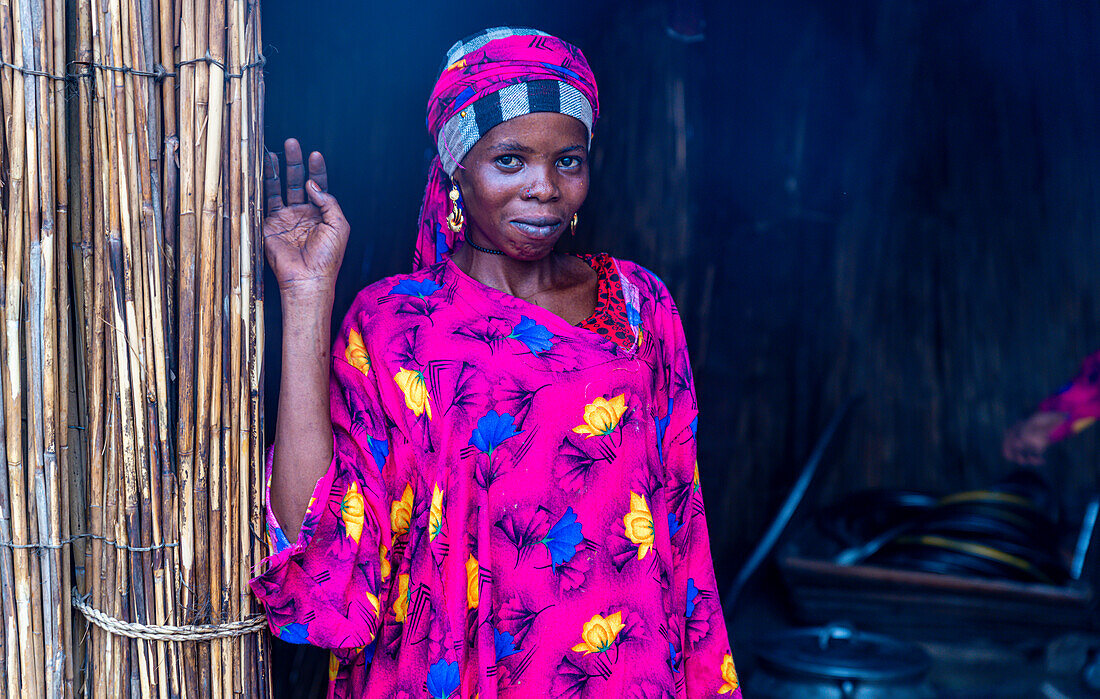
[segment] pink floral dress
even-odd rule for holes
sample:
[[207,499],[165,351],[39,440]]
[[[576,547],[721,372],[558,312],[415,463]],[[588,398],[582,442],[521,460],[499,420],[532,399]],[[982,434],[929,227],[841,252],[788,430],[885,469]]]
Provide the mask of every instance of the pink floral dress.
[[712,567],[696,459],[696,400],[681,323],[669,293],[655,276],[633,263],[615,260],[632,337],[621,343],[481,284],[446,258],[430,268],[377,282],[360,292],[334,344],[331,390],[334,460],[315,488],[298,541],[290,545],[269,509],[269,533],[275,550],[251,585],[267,609],[272,632],[285,640],[332,649],[329,697],[638,697],[741,697]]
[[1065,421],[1053,430],[1050,436],[1052,441],[1058,441],[1082,431],[1092,425],[1100,415],[1100,350],[1085,359],[1076,377],[1058,392],[1043,401],[1038,409],[1042,411],[1060,412],[1066,415]]

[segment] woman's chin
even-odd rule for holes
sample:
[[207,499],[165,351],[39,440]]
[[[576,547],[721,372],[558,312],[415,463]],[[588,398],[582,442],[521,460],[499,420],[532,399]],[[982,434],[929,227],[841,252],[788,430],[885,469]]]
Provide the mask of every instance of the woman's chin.
[[557,241],[560,236],[554,236],[536,241],[526,240],[512,240],[504,248],[508,256],[514,259],[526,261],[534,261],[542,259],[549,255],[553,250]]
[[561,226],[549,227],[544,230],[530,229],[511,224],[506,232],[506,236],[503,247],[510,256],[520,259],[535,260],[546,256],[553,250],[562,233]]

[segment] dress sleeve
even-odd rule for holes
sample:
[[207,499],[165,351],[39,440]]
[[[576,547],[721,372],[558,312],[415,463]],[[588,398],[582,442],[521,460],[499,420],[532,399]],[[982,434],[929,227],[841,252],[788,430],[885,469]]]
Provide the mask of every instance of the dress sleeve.
[[695,389],[682,326],[678,313],[670,297],[658,325],[663,326],[661,341],[666,345],[660,352],[666,365],[667,413],[657,422],[662,429],[661,448],[671,489],[669,521],[673,555],[672,568],[673,600],[683,600],[682,670],[686,684],[686,696],[692,698],[723,696],[740,699],[741,692],[731,652],[715,576],[697,463],[696,432],[698,417]]
[[[274,552],[260,563],[261,573],[251,581],[252,589],[265,608],[272,632],[286,642],[310,644],[354,654],[373,641],[378,626],[389,565],[383,541],[389,542],[389,520],[383,474],[390,465],[389,431],[363,337],[366,318],[358,301],[349,313],[334,344],[330,377],[330,398],[333,429],[333,460],[314,488],[297,541],[292,544],[286,538],[268,500],[267,511],[269,540]],[[272,453],[268,453],[267,492],[269,496]]]
[[1066,415],[1066,420],[1053,431],[1050,437],[1052,441],[1057,441],[1082,431],[1100,417],[1100,350],[1085,359],[1077,376],[1058,392],[1044,400],[1038,407],[1039,412],[1059,412]]

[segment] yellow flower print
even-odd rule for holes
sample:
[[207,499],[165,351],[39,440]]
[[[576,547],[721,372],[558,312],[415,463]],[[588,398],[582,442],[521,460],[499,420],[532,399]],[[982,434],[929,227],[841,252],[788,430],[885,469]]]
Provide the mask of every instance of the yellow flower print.
[[1074,434],[1078,433],[1086,429],[1096,422],[1096,418],[1090,417],[1084,417],[1078,419],[1072,423],[1071,430]]
[[380,602],[377,596],[368,591],[364,594],[366,594],[367,599],[375,613],[376,618],[380,615],[381,608],[380,607]]
[[339,661],[336,655],[330,651],[328,670],[328,676],[330,681],[335,681],[339,667]]
[[719,689],[718,694],[724,694],[732,693],[739,688],[739,682],[732,656],[731,654],[727,653],[722,660],[721,668],[721,672],[724,683]]
[[358,490],[357,483],[353,481],[348,488],[341,504],[341,516],[347,533],[358,545],[363,528],[365,515],[364,499]]
[[349,332],[348,339],[345,351],[345,357],[348,363],[358,369],[362,374],[367,375],[370,368],[370,360],[362,337],[358,331],[352,328]]
[[442,524],[443,498],[443,493],[438,484],[433,487],[433,493],[429,515],[429,541],[433,541],[438,535],[441,530]]
[[395,540],[405,533],[408,529],[411,517],[413,504],[413,491],[410,484],[407,484],[401,499],[392,502],[391,511],[391,531],[393,539]]
[[404,394],[406,406],[418,417],[426,413],[428,419],[432,420],[432,414],[429,395],[424,376],[421,372],[402,368],[393,378]]
[[623,518],[626,536],[639,547],[637,556],[639,560],[643,559],[654,544],[654,524],[651,512],[645,500],[644,496],[631,492],[630,497],[630,510]]
[[391,572],[391,564],[388,558],[389,551],[385,545],[380,543],[379,547],[380,567],[380,577],[383,581],[387,580]]
[[479,604],[479,564],[476,558],[471,554],[466,562],[467,584],[467,593],[468,609],[476,609]]
[[392,606],[395,616],[396,623],[404,623],[407,613],[409,601],[409,574],[403,574],[399,576],[398,585],[398,594]]
[[621,612],[617,612],[605,618],[596,613],[589,621],[584,623],[582,631],[582,642],[571,649],[578,652],[583,651],[585,655],[592,653],[597,653],[606,651],[613,645],[618,635],[625,626],[621,620]]
[[700,480],[700,475],[698,462],[696,459],[693,480],[693,492],[697,492],[700,488],[701,483]]
[[586,435],[586,439],[595,436],[609,435],[618,425],[626,409],[625,402],[625,394],[621,394],[609,400],[599,396],[591,403],[585,406],[583,416],[585,423],[573,428],[573,432]]

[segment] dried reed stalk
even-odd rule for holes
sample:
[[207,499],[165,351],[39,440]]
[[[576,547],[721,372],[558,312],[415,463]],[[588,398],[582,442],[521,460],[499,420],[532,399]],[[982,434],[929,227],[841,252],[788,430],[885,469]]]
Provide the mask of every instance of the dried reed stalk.
[[[9,274],[18,274],[18,266],[11,268],[13,237],[8,234],[14,222],[10,204],[0,227],[0,282],[4,286],[0,298],[0,354],[4,367],[0,372],[0,392],[4,397],[4,410],[0,410],[0,424],[4,437],[0,441],[0,455],[9,467],[8,446],[13,440],[13,431],[7,425],[7,417],[16,401],[7,402],[12,391],[14,370],[18,367],[18,347],[12,348],[10,342],[13,332],[10,325],[18,326],[19,302],[12,303],[9,289],[13,289],[13,277]],[[0,585],[0,603],[3,609],[4,647],[4,685],[7,696],[17,696],[20,690],[21,648],[18,641],[21,621],[16,603],[15,584]],[[13,541],[13,493],[9,485],[10,469],[0,476],[0,536],[6,541]],[[12,42],[12,19],[10,3],[5,0],[0,3],[0,56],[7,62],[14,60]],[[15,107],[13,100],[13,76],[11,71],[4,71],[0,76],[0,95],[7,112],[14,117]],[[0,578],[14,582],[13,549],[3,548],[0,552]],[[13,120],[5,120],[3,144],[5,157],[10,158],[14,145]],[[21,193],[11,194],[22,181],[20,164],[18,168],[8,167],[9,195],[21,199]]]
[[[27,168],[26,117],[27,82],[21,72],[12,75],[11,101],[4,104],[12,117],[5,119],[5,136],[9,147],[7,216],[5,314],[4,398],[12,541],[19,545],[29,543],[27,490],[24,475],[24,452],[22,431],[24,366],[19,333],[22,310],[24,270],[28,267],[24,259],[26,229],[25,222],[26,172]],[[14,678],[20,689],[32,694],[40,692],[41,665],[45,657],[33,632],[31,556],[27,548],[14,548],[13,553],[14,570],[20,572],[13,580],[15,590],[14,609],[17,627],[13,643],[19,647],[19,674]],[[4,60],[22,66],[24,47],[19,0],[14,5],[6,1],[3,8],[5,28]]]
[[69,608],[73,585],[91,605],[117,619],[149,625],[217,624],[259,613],[246,583],[260,557],[254,532],[262,531],[261,414],[262,292],[260,288],[259,189],[263,86],[258,66],[260,28],[257,4],[235,0],[0,0],[0,58],[11,66],[0,68],[0,166],[5,187],[0,192],[0,454],[7,466],[0,478],[0,679],[6,696],[97,697],[267,696],[265,638],[259,634],[212,641],[163,642],[127,638],[86,623]]

